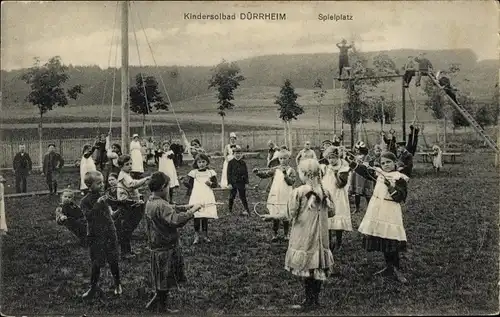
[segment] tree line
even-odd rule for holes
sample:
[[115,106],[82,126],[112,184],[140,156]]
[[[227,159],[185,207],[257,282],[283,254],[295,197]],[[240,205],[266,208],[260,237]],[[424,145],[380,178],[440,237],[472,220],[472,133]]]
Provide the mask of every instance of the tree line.
[[[391,78],[377,78],[377,76],[399,74],[400,70],[388,54],[380,53],[370,60],[357,51],[351,53],[351,80],[342,83],[348,94],[344,103],[340,105],[339,113],[342,121],[350,125],[352,143],[355,139],[356,126],[370,121],[391,124],[395,118],[396,103],[382,95],[369,94],[381,83],[395,80]],[[55,107],[65,107],[70,99],[76,100],[84,92],[81,84],[70,85],[69,67],[63,64],[59,56],[55,56],[42,66],[37,58],[32,67],[23,73],[21,78],[29,87],[29,92],[25,100],[39,109],[39,139],[41,148],[43,115]],[[210,70],[211,76],[208,80],[208,90],[216,88],[218,105],[215,109],[221,117],[221,144],[224,148],[224,118],[227,112],[235,107],[234,92],[241,84],[246,79],[237,63],[223,61]],[[140,72],[135,77],[135,84],[130,86],[130,110],[143,116],[143,131],[146,135],[146,116],[155,111],[169,111],[170,100],[165,100],[155,76]],[[285,139],[290,150],[292,143],[291,123],[304,113],[304,109],[297,101],[299,96],[295,91],[291,81],[288,77],[283,82],[276,100],[278,118],[284,122]],[[426,95],[425,110],[431,112],[434,118],[450,120],[454,127],[462,127],[470,125],[455,108],[448,105],[439,89],[427,80],[423,88]],[[459,96],[462,104],[482,126],[495,125],[499,109],[497,90],[491,99],[491,103],[476,105],[474,98],[468,91],[463,90]],[[324,79],[318,76],[311,85],[315,88],[315,98],[320,106],[327,93],[324,86]],[[457,75],[460,71],[460,65],[452,62],[449,66],[449,73]],[[179,75],[174,69],[169,76],[174,79]],[[374,76],[372,79],[364,80],[358,78]],[[318,106],[318,121],[321,117]]]

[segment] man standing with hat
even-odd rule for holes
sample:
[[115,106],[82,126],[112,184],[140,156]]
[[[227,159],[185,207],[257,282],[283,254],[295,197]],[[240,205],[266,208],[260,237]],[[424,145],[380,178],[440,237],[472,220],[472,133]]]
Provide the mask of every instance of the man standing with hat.
[[15,156],[13,160],[13,167],[15,175],[16,189],[16,193],[27,193],[27,177],[32,169],[32,161],[28,153],[25,152],[25,145],[23,144],[19,146],[19,152]]
[[57,194],[57,182],[56,173],[61,170],[64,165],[64,161],[59,153],[55,152],[56,145],[52,143],[48,145],[48,151],[45,155],[43,159],[43,165],[42,169],[44,176],[45,174],[47,184],[50,192],[51,193]]
[[398,164],[397,162],[398,167],[398,171],[404,174],[409,177],[411,177],[413,166],[413,155],[407,150],[405,141],[399,141],[401,142],[397,142]]

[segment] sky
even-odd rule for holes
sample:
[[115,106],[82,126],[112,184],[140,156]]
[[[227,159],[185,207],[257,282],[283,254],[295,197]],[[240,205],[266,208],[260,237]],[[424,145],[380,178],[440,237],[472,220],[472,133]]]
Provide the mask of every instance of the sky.
[[[475,52],[479,60],[488,59],[498,59],[498,8],[495,1],[396,1],[288,2],[284,1],[264,2],[194,2],[170,1],[144,2],[138,1],[131,3],[129,15],[129,59],[131,65],[180,65],[212,66],[225,59],[230,61],[271,54],[326,53],[338,52],[334,44],[344,38],[355,43],[357,49],[363,51],[375,51],[405,48],[429,50],[470,48]],[[53,56],[61,56],[63,63],[77,65],[97,65],[103,68],[120,65],[120,8],[116,1],[76,2],[54,2],[2,1],[1,20],[1,69],[8,70],[30,67],[37,56],[43,63]],[[240,13],[284,13],[287,20],[241,20]],[[236,19],[227,21],[185,19],[184,13],[203,14],[235,14]],[[353,20],[325,21],[319,20],[320,15],[351,15]]]

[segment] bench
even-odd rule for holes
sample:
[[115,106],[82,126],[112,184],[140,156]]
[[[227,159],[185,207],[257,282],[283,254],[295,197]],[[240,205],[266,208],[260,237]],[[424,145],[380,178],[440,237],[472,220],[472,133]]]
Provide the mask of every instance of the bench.
[[[456,158],[462,155],[462,153],[456,152],[443,152],[442,155],[443,162],[446,162],[446,158],[450,157],[450,162],[452,163],[456,163]],[[421,156],[424,163],[431,163],[432,161],[432,155],[431,157],[432,152],[417,152],[416,154]]]

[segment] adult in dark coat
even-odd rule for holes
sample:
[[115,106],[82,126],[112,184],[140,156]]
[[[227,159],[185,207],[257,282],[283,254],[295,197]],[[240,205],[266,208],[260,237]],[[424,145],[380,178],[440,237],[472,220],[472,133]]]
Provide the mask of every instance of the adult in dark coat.
[[57,183],[56,174],[64,165],[64,161],[59,153],[55,152],[55,148],[56,148],[55,144],[49,144],[48,148],[48,152],[44,155],[43,162],[43,174],[45,175],[47,184],[50,192],[56,194],[57,192]]
[[14,175],[15,173],[16,191],[18,193],[27,193],[27,177],[32,169],[32,161],[29,155],[25,150],[25,144],[19,146],[19,152],[14,156],[13,163]]

